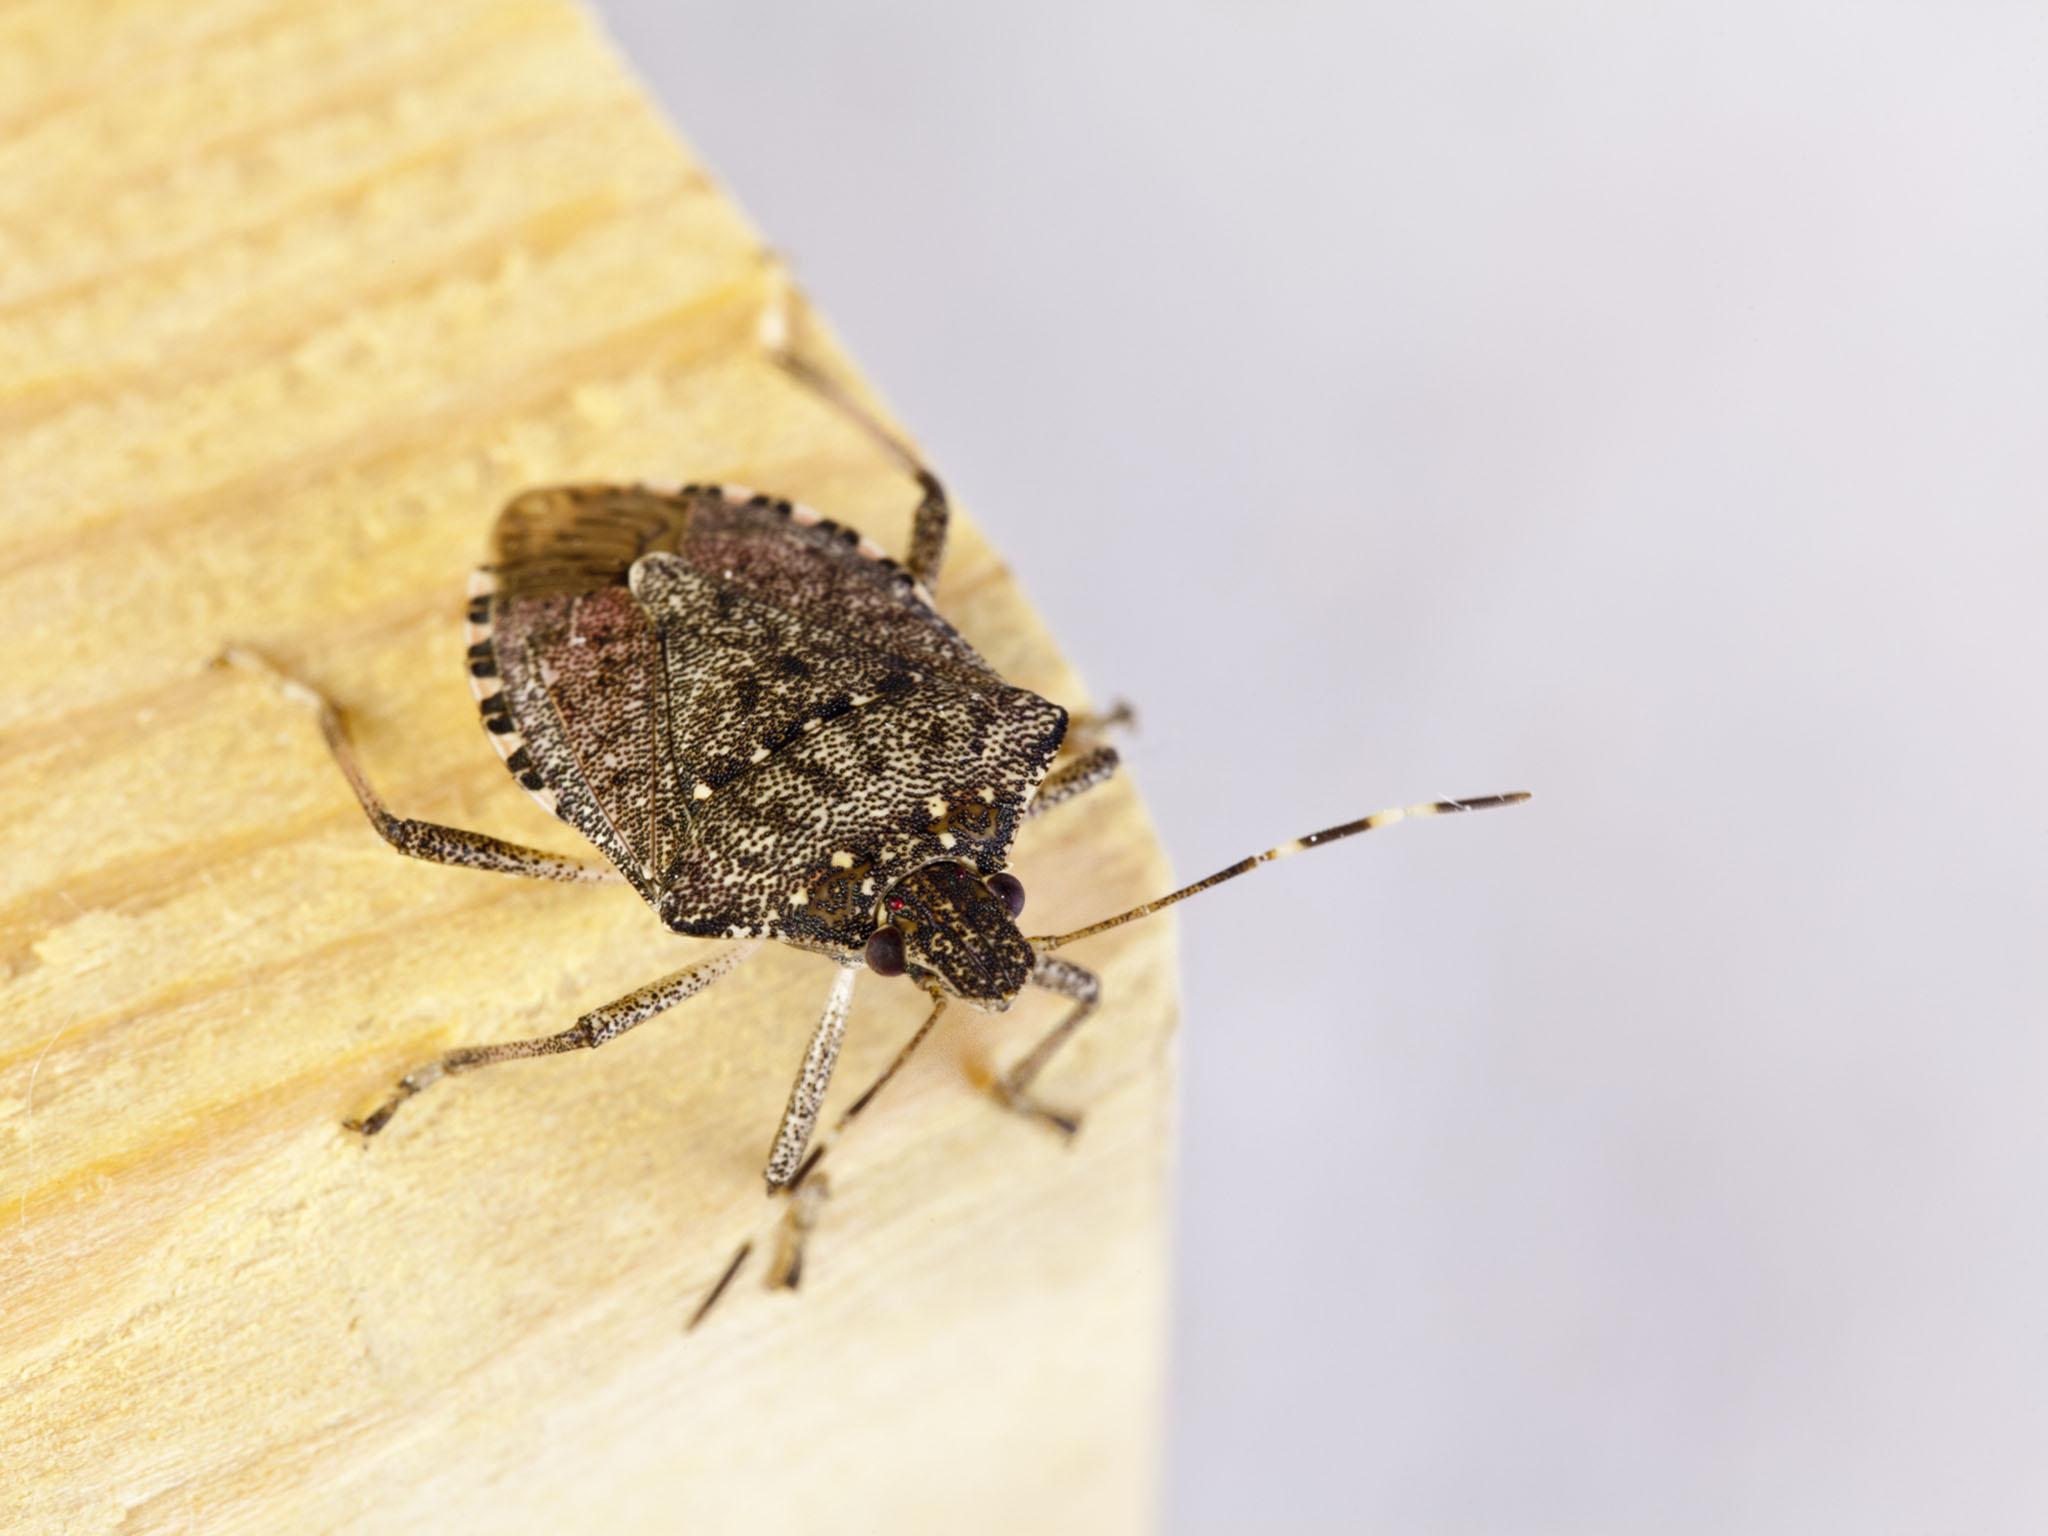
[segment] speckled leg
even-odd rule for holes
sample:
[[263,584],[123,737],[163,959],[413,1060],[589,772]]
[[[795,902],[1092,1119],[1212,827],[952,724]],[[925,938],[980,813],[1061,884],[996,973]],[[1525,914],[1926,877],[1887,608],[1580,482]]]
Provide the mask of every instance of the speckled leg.
[[1038,959],[1030,984],[1072,1000],[1073,1006],[1064,1018],[994,1085],[997,1098],[1011,1109],[1039,1121],[1071,1137],[1079,1128],[1079,1116],[1047,1108],[1029,1093],[1032,1084],[1053,1057],[1078,1030],[1099,1004],[1102,984],[1095,974],[1064,959],[1042,956]]
[[326,696],[251,650],[231,646],[215,658],[214,666],[234,666],[266,678],[290,701],[313,712],[332,754],[377,834],[400,853],[426,861],[552,881],[615,882],[623,879],[613,870],[464,829],[398,817],[387,808],[358,763],[340,711]]
[[808,1045],[765,1170],[765,1180],[771,1193],[789,1184],[801,1164],[829,1086],[843,1038],[858,967],[841,965],[825,1010]]
[[595,1048],[703,990],[730,971],[759,945],[747,943],[728,949],[710,959],[674,973],[584,1015],[569,1028],[552,1035],[453,1050],[402,1078],[387,1101],[368,1116],[343,1122],[346,1128],[368,1137],[379,1133],[405,1102],[444,1077],[499,1062]]
[[928,592],[935,591],[949,528],[950,505],[942,483],[907,444],[897,437],[829,375],[801,355],[795,341],[796,299],[786,278],[778,270],[769,304],[764,312],[760,330],[762,343],[775,363],[848,420],[917,481],[922,495],[914,514],[906,569]]
[[1112,778],[1121,763],[1116,749],[1105,745],[1096,747],[1055,769],[1042,781],[1023,815],[1029,819],[1082,794]]
[[1063,750],[1076,753],[1085,752],[1099,745],[1112,733],[1123,730],[1135,731],[1137,727],[1137,712],[1127,700],[1117,700],[1108,709],[1101,711],[1075,711],[1070,713],[1067,733],[1063,743]]
[[[778,1216],[776,1244],[766,1282],[770,1288],[793,1288],[802,1274],[804,1240],[816,1221],[826,1193],[819,1165],[838,1140],[884,1089],[929,1036],[947,1008],[947,1000],[934,991],[932,1009],[876,1079],[840,1115],[781,1185],[770,1184],[770,1197],[787,1201]],[[736,1280],[757,1245],[755,1239],[742,1244],[698,1306],[686,1327],[695,1330]],[[828,1004],[827,1023],[820,1026],[819,1035],[825,1034],[831,1015]]]

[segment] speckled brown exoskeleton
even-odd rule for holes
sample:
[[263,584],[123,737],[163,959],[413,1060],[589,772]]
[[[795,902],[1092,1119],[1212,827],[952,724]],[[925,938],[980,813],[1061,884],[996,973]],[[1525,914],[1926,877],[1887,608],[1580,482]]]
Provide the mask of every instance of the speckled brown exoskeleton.
[[[371,1137],[412,1097],[443,1077],[495,1063],[599,1046],[713,984],[767,939],[820,953],[838,968],[765,1167],[770,1192],[796,1192],[774,1278],[792,1285],[823,1180],[810,1178],[828,1143],[812,1144],[860,968],[912,981],[932,998],[931,1012],[882,1077],[839,1117],[840,1128],[861,1112],[955,1000],[1000,1013],[1030,986],[1067,999],[1067,1014],[997,1082],[1001,1102],[1070,1135],[1078,1122],[1033,1097],[1033,1082],[1100,1002],[1098,978],[1054,950],[1157,911],[1269,861],[1402,819],[1514,804],[1523,794],[1436,801],[1380,813],[1292,840],[1167,895],[1070,933],[1026,938],[1018,926],[1026,892],[1008,862],[1019,824],[1110,779],[1120,760],[1102,735],[1120,716],[1082,718],[999,677],[933,606],[950,514],[941,481],[828,377],[786,345],[778,308],[765,339],[783,369],[845,414],[916,480],[920,493],[903,564],[851,529],[786,500],[728,485],[577,485],[527,491],[504,508],[470,597],[468,669],[486,730],[519,783],[602,852],[610,868],[391,813],[363,773],[336,708],[320,693],[240,647],[222,659],[265,672],[318,715],[327,743],[376,831],[399,852],[425,860],[549,880],[627,880],[677,935],[734,942],[543,1037],[458,1048],[404,1076],[386,1101],[348,1128]],[[729,1284],[749,1249],[743,1247],[704,1305]]]

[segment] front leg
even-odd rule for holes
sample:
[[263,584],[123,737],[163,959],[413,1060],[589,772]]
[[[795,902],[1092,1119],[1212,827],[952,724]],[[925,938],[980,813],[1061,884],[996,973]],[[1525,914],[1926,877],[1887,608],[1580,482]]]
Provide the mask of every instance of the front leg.
[[995,1083],[997,1098],[1012,1110],[1038,1120],[1069,1137],[1079,1129],[1079,1116],[1054,1110],[1040,1103],[1029,1091],[1036,1078],[1099,1005],[1102,984],[1095,974],[1063,958],[1040,956],[1030,980],[1032,985],[1070,999],[1073,1005],[1065,1017]]
[[[778,1217],[779,1230],[768,1276],[769,1288],[795,1288],[802,1273],[804,1244],[828,1192],[826,1177],[818,1168],[834,1144],[896,1076],[933,1031],[948,1006],[944,994],[932,988],[933,1007],[915,1032],[907,1039],[878,1077],[841,1112],[830,1128],[780,1185],[771,1180],[770,1199],[782,1199]],[[757,1246],[756,1238],[742,1243],[691,1316],[685,1331],[697,1328],[734,1283]],[[831,1004],[813,1040],[812,1052],[832,1030]],[[841,987],[850,994],[851,983],[842,978]],[[778,1135],[778,1150],[785,1138]],[[790,1121],[786,1112],[785,1135]],[[841,988],[835,988],[835,1004]],[[806,1069],[812,1056],[807,1052]]]
[[844,1036],[858,966],[841,965],[823,1015],[815,1029],[794,1084],[764,1174],[771,1195],[790,1185],[803,1161],[827,1091]]

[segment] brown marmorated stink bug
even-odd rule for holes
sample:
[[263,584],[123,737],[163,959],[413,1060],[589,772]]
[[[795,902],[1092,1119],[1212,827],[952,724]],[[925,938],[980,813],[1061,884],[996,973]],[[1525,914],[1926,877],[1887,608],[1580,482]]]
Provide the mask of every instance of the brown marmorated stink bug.
[[[1102,734],[1119,716],[1081,717],[1001,679],[932,606],[950,512],[940,480],[830,378],[788,346],[785,309],[775,308],[763,333],[771,357],[898,461],[921,488],[904,565],[847,527],[787,501],[730,486],[580,485],[526,491],[504,508],[470,598],[468,667],[486,730],[518,782],[606,856],[608,869],[475,832],[394,816],[359,767],[337,709],[320,693],[238,646],[220,659],[264,673],[318,716],[327,744],[376,831],[403,855],[549,881],[627,880],[676,934],[739,942],[596,1009],[555,1035],[458,1048],[402,1077],[385,1103],[347,1128],[373,1137],[411,1097],[445,1076],[500,1062],[599,1046],[711,985],[770,938],[830,957],[838,973],[799,1070],[764,1172],[770,1192],[794,1195],[771,1281],[793,1286],[824,1179],[812,1176],[830,1138],[812,1139],[843,1035],[857,968],[908,978],[932,998],[930,1013],[880,1077],[837,1120],[835,1134],[861,1112],[922,1042],[952,999],[1000,1013],[1029,985],[1066,998],[1070,1010],[995,1086],[1002,1103],[1070,1135],[1078,1122],[1033,1098],[1032,1083],[1100,1002],[1098,978],[1053,951],[1167,907],[1270,861],[1409,818],[1500,807],[1528,798],[1519,792],[1394,808],[1294,839],[1140,906],[1065,934],[1026,937],[1018,927],[1025,887],[1006,867],[1019,824],[1110,779],[1120,760]],[[693,1327],[739,1272],[752,1244],[742,1248],[698,1309]]]

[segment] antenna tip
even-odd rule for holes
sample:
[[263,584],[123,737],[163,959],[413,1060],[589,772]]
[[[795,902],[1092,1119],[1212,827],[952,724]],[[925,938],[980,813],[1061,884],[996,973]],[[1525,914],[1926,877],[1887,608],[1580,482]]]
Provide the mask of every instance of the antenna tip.
[[1498,808],[1519,804],[1531,799],[1531,793],[1526,791],[1511,792],[1459,798],[1440,802],[1433,808],[1436,813],[1455,811],[1471,811]]

